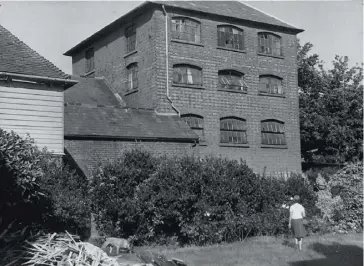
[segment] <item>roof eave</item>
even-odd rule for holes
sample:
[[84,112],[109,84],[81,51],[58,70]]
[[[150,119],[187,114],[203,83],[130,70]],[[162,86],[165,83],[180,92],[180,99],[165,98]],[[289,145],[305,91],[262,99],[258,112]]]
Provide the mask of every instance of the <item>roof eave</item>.
[[108,30],[112,30],[114,26],[115,26],[121,23],[126,17],[135,12],[144,9],[147,5],[154,4],[156,4],[149,1],[146,1],[141,4],[128,12],[119,18],[107,25],[79,43],[64,53],[63,55],[67,56],[71,56],[76,52],[80,50],[89,42],[94,39],[96,39],[101,36],[105,34]]
[[[186,8],[169,5],[167,1],[163,4],[150,1],[146,1],[114,21],[104,27],[98,31],[82,41],[64,53],[63,55],[67,56],[71,56],[75,53],[82,49],[92,40],[97,39],[105,34],[114,27],[119,24],[124,20],[131,14],[135,12],[140,11],[145,8],[149,5],[160,6],[165,5],[171,8],[186,10],[191,10]],[[288,27],[265,23],[237,18],[233,18],[235,19],[245,21],[249,21],[257,24],[276,27],[286,30],[288,30],[296,34],[303,32],[305,30],[292,27]],[[192,10],[192,11],[205,14],[212,14],[212,13],[200,11]],[[216,15],[226,17],[226,16],[215,14],[212,15]]]
[[57,78],[53,78],[44,76],[40,76],[21,74],[17,73],[5,72],[0,71],[0,77],[5,77],[13,79],[17,79],[21,80],[37,82],[43,82],[56,83],[64,85],[65,90],[66,89],[78,83],[78,81],[69,79]]
[[194,137],[162,137],[130,136],[118,136],[102,135],[98,135],[76,134],[68,134],[64,133],[64,139],[75,140],[79,139],[112,140],[136,141],[140,140],[141,141],[156,141],[177,142],[184,142],[195,143],[199,140],[198,136]]

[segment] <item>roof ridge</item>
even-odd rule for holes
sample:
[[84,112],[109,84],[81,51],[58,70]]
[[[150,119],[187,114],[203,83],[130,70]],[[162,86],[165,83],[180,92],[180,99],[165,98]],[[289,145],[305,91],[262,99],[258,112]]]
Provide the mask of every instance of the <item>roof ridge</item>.
[[300,28],[295,25],[294,25],[291,23],[285,21],[269,13],[255,7],[251,5],[246,3],[247,1],[240,0],[236,0],[236,1],[241,3],[262,13],[273,18],[282,22],[295,28],[299,29]]
[[29,52],[34,56],[48,67],[64,78],[69,79],[70,77],[70,75],[66,74],[53,63],[41,55],[27,44],[20,39],[9,30],[0,24],[0,30],[4,31],[8,36],[9,38],[15,45],[18,44],[27,48],[28,52]]

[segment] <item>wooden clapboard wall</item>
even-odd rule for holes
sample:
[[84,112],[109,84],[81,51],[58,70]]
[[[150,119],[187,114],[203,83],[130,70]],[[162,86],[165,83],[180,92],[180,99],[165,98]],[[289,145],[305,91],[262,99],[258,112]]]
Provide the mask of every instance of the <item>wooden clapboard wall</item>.
[[0,128],[4,129],[8,131],[12,130],[24,138],[28,132],[35,141],[36,145],[40,148],[47,147],[48,150],[56,154],[63,154],[64,140],[63,141],[64,133],[64,106],[63,100],[64,94],[62,89],[53,89],[40,84],[28,84],[20,82],[10,82],[10,84],[0,83]]

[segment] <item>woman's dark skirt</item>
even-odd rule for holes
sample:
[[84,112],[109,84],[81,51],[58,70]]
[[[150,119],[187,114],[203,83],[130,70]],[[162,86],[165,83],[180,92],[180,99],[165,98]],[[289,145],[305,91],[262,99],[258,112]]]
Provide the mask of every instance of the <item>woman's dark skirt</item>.
[[302,218],[300,219],[291,219],[291,226],[293,233],[294,237],[297,238],[302,238],[306,236],[306,232],[303,224],[303,220]]

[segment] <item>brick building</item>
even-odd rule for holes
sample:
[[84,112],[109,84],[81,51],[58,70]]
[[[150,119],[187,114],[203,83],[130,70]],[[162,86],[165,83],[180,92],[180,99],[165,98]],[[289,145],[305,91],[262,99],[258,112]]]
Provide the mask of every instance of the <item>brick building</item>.
[[64,54],[72,57],[73,75],[91,78],[96,77],[104,77],[129,108],[143,108],[154,111],[158,117],[177,116],[186,121],[199,137],[199,142],[195,152],[201,155],[213,154],[236,159],[242,159],[257,172],[280,172],[301,171],[297,71],[296,52],[297,34],[304,31],[240,2],[190,1],[180,1],[154,2],[147,1],[86,39]]

